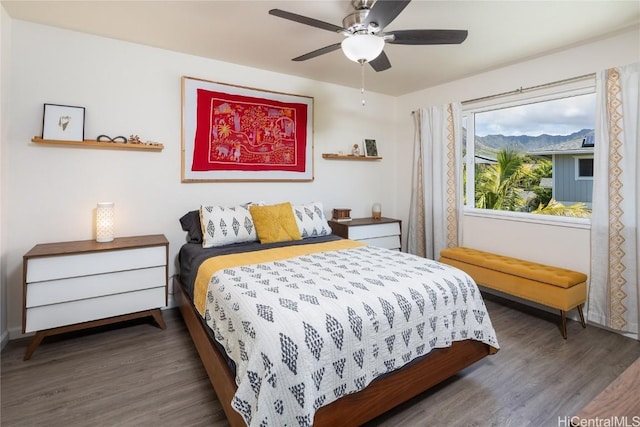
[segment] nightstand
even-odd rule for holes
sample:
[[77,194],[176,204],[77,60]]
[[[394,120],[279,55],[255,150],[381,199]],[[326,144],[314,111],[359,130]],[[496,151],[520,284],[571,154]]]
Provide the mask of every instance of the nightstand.
[[25,353],[24,360],[28,360],[39,345],[44,337],[137,318],[151,316],[162,329],[166,328],[160,308],[167,305],[168,265],[168,241],[163,234],[117,238],[107,243],[98,243],[93,240],[38,244],[23,256],[23,333],[37,332]]
[[367,218],[355,218],[349,221],[328,221],[333,233],[341,237],[361,241],[369,245],[398,250],[401,250],[401,220],[383,217],[379,219]]

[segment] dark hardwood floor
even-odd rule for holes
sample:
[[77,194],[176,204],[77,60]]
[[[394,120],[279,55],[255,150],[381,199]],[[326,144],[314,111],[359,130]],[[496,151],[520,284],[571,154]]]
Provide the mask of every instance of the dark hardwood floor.
[[[22,359],[29,340],[12,340],[1,353],[0,396],[0,424],[7,426],[227,426],[225,418],[178,311],[174,309],[163,312],[168,327],[164,331],[144,320],[46,339],[28,362]],[[487,294],[486,302],[502,349],[498,353],[479,362],[434,389],[426,392],[372,422],[368,426],[569,426],[565,420],[574,415],[640,356],[640,342],[591,326],[584,329],[575,321],[568,321],[568,340],[563,339],[559,330],[559,317]]]

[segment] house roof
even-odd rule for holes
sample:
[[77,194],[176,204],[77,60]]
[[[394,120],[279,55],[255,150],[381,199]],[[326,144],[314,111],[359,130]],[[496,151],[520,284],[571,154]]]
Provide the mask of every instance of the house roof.
[[[589,146],[585,144],[587,138],[582,139],[576,139],[560,143],[537,150],[529,150],[527,154],[536,155],[571,154],[594,154],[594,145]],[[594,138],[591,135],[591,140]]]

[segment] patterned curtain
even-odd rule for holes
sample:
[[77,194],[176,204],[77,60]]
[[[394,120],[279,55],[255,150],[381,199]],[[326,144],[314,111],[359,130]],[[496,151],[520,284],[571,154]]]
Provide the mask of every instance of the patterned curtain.
[[438,259],[440,250],[449,247],[458,246],[461,233],[462,188],[461,179],[461,107],[459,102],[417,110],[413,114],[415,127],[412,190],[408,228],[408,252],[417,255],[431,259]]
[[631,65],[611,69],[597,73],[596,86],[597,108],[594,171],[593,207],[591,233],[591,273],[588,314],[589,320],[622,332],[638,335],[638,321],[640,278],[638,251],[640,239],[640,158],[638,124],[640,117],[638,107],[640,95],[639,84],[639,62]]

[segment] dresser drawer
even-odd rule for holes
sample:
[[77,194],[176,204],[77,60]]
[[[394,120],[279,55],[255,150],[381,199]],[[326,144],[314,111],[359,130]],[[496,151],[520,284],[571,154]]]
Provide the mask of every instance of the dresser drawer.
[[394,249],[399,250],[401,247],[399,234],[394,236],[388,236],[371,238],[365,239],[361,239],[360,241],[368,245],[380,247],[388,249]]
[[349,227],[349,239],[356,240],[360,240],[386,236],[400,235],[400,224],[396,222],[394,223],[388,223]]
[[166,250],[163,246],[149,247],[69,255],[42,257],[29,259],[27,266],[26,283],[100,274],[105,273],[166,265]]
[[27,285],[26,308],[45,305],[109,295],[156,287],[164,286],[166,282],[166,268],[162,266],[135,270],[124,271],[87,276],[30,283]]
[[25,333],[37,331],[84,322],[162,307],[165,305],[165,284],[160,287],[99,297],[29,308],[26,309],[26,320]]

